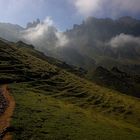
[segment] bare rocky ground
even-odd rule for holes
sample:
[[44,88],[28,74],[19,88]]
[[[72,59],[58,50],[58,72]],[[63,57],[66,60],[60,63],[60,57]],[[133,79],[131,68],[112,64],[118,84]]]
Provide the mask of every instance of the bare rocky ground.
[[1,88],[0,90],[0,115],[2,115],[5,111],[8,105],[8,102],[5,98],[3,94],[3,92]]

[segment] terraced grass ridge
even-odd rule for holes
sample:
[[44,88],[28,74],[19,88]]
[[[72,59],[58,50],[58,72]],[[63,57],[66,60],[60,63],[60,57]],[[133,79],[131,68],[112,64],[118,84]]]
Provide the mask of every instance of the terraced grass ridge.
[[[0,84],[9,84],[9,88],[16,103],[16,107],[12,119],[10,131],[12,132],[13,138],[15,140],[109,140],[140,140],[140,99],[134,97],[128,96],[114,90],[103,87],[82,78],[83,71],[79,71],[70,67],[71,66],[63,68],[62,62],[55,60],[51,63],[52,58],[46,57],[41,53],[35,50],[33,46],[20,42],[16,43],[12,43],[4,41],[0,41]],[[82,75],[80,77],[76,75]]]

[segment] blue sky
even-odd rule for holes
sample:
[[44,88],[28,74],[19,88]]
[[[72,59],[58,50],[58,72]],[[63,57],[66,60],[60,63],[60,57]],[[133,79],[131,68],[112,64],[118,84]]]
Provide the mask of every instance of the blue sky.
[[114,18],[126,15],[129,15],[135,17],[140,18],[140,7],[139,9],[140,4],[140,0],[89,0],[0,0],[0,22],[6,22],[15,23],[20,25],[25,26],[27,22],[32,21],[38,18],[43,21],[46,17],[51,17],[55,24],[59,29],[64,30],[68,28],[71,28],[73,24],[80,23],[84,19],[89,16],[102,17],[110,17]]

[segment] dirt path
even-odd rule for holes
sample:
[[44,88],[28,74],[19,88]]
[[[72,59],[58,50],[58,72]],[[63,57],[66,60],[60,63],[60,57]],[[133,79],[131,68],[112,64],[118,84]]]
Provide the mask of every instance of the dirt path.
[[[8,102],[8,106],[4,113],[0,116],[0,133],[4,132],[6,129],[7,128],[10,126],[11,117],[12,117],[15,106],[15,100],[14,99],[10,94],[8,90],[7,85],[3,85],[5,86],[2,86],[2,93],[7,100]],[[2,140],[12,140],[12,135],[9,134],[11,133],[6,133]]]

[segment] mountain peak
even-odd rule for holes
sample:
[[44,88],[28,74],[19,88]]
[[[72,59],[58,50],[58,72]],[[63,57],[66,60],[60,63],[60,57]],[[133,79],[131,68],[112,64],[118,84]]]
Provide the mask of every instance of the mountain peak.
[[134,24],[140,23],[140,20],[138,20],[129,16],[123,16],[125,17],[121,17],[116,21],[118,21],[125,24],[136,25]]
[[27,23],[26,29],[27,27],[27,29],[30,28],[35,27],[40,23],[40,19],[38,17],[35,21]]

